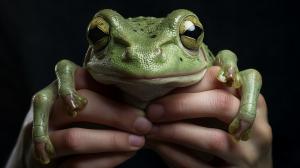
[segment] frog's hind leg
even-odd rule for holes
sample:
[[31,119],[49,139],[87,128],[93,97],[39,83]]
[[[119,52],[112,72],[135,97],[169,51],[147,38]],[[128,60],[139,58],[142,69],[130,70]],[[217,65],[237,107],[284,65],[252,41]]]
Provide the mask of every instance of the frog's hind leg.
[[260,73],[254,69],[249,69],[240,72],[241,82],[241,100],[240,105],[239,112],[229,126],[229,132],[235,136],[238,139],[246,140],[249,139],[249,136],[251,128],[256,116],[256,113],[258,98],[260,91],[262,83],[262,79]]
[[53,146],[49,138],[48,131],[48,126],[49,114],[51,110],[53,104],[57,96],[57,81],[55,81],[45,88],[40,91],[34,95],[32,100],[33,108],[33,126],[32,135],[34,146],[34,151],[36,159],[38,159],[41,163],[46,164],[50,162],[50,158],[54,155],[55,151]]

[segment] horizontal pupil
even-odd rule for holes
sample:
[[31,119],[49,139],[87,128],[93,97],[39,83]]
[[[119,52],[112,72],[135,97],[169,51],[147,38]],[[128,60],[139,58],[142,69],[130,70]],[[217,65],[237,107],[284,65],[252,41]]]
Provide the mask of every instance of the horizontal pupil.
[[195,39],[196,39],[201,35],[202,31],[202,29],[200,27],[196,26],[195,25],[195,29],[191,31],[192,30],[188,29],[183,33],[183,35],[194,38]]
[[103,37],[107,35],[103,32],[103,31],[96,27],[97,28],[94,28],[90,30],[89,29],[88,38],[93,42],[91,43],[95,43]]

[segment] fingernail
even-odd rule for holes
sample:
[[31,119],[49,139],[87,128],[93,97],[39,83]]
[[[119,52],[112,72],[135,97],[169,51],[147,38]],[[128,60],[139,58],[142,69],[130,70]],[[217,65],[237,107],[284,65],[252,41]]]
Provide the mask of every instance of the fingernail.
[[133,126],[136,132],[137,131],[139,133],[144,134],[148,133],[151,129],[152,127],[152,123],[149,121],[144,117],[138,117],[135,121],[133,125]]
[[144,137],[142,136],[133,135],[129,135],[129,143],[131,146],[138,147],[142,147],[144,145],[145,141]]
[[150,120],[156,120],[160,119],[163,115],[164,113],[164,109],[162,105],[157,104],[153,104],[148,107],[147,116]]

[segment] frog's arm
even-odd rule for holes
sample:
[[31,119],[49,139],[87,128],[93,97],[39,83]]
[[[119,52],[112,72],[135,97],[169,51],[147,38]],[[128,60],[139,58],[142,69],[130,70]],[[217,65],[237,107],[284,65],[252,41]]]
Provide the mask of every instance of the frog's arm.
[[66,104],[69,109],[68,110],[72,116],[76,116],[77,112],[87,103],[86,98],[79,95],[75,89],[75,82],[74,77],[77,66],[70,61],[66,60],[62,60],[56,64],[56,68],[55,68],[57,80],[52,83],[51,84],[34,95],[32,100],[34,117],[33,118],[33,128],[32,133],[35,151],[35,156],[41,163],[46,164],[50,162],[50,158],[54,155],[55,151],[53,146],[49,138],[48,131],[48,125],[49,115],[52,106],[57,97],[60,96],[64,100]]
[[240,89],[241,100],[240,105],[239,112],[233,120],[229,126],[229,132],[234,135],[238,139],[246,140],[249,138],[249,134],[256,115],[256,110],[258,98],[260,91],[262,83],[262,79],[260,74],[257,70],[253,69],[249,69],[239,72],[237,65],[237,59],[236,55],[232,52],[228,50],[223,50],[218,53],[216,57],[213,56],[212,52],[208,49],[206,45],[202,48],[205,49],[205,53],[209,56],[208,58],[210,65],[216,65],[221,67],[217,77],[219,81],[227,84],[228,86]]
[[229,131],[230,133],[235,135],[235,137],[239,138],[240,136],[242,140],[246,140],[249,139],[250,132],[250,128],[252,125],[255,119],[257,106],[258,98],[262,84],[262,79],[260,74],[257,70],[253,69],[248,69],[240,72],[239,73],[241,77],[241,100],[240,105],[239,112],[232,122],[231,123],[229,127]]
[[54,148],[52,144],[48,135],[48,124],[49,114],[51,110],[51,108],[57,96],[57,81],[55,81],[45,88],[40,91],[34,95],[32,99],[33,111],[33,124],[32,137],[34,144],[35,152],[34,150],[35,158],[41,162],[41,163],[46,164],[50,162],[50,157],[51,157],[55,154]]

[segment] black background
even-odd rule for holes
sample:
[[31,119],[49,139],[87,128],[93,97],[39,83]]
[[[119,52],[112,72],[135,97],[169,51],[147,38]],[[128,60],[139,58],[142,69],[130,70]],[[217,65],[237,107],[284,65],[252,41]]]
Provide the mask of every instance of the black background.
[[250,0],[246,1],[234,0],[226,1],[214,0],[206,1],[202,0],[194,1],[189,0],[175,1],[102,1],[98,0],[82,1],[63,0],[59,1],[28,0],[24,1],[10,0],[0,0],[0,80],[1,113],[0,118],[1,139],[0,150],[0,166],[4,165],[14,144],[24,117],[29,107],[31,95],[55,79],[53,68],[56,62],[64,57],[81,64],[87,45],[85,37],[86,26],[94,13],[103,8],[111,8],[116,10],[125,17],[141,15],[163,17],[174,9],[185,8],[193,11],[198,15],[205,27],[205,41],[213,52],[223,49],[230,49],[238,55],[240,69],[254,67],[262,73],[264,79],[262,92],[267,101],[269,110],[269,117],[273,130],[273,153],[274,167],[299,167],[300,163],[298,157],[298,115],[299,109],[297,100],[299,95],[298,70],[299,32],[299,6],[288,1],[262,0]]

